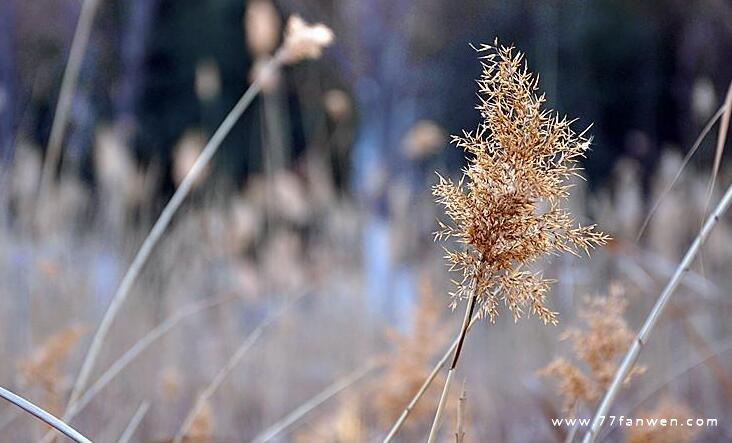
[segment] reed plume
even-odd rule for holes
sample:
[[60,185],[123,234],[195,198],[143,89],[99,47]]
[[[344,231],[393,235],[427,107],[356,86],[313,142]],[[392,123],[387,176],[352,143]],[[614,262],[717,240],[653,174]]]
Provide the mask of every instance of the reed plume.
[[43,406],[50,412],[56,414],[60,412],[65,378],[62,366],[79,338],[85,333],[85,328],[79,325],[75,325],[64,329],[52,335],[41,344],[33,354],[19,363],[19,371],[24,383],[32,386],[41,388],[44,394]]
[[455,239],[464,246],[458,250],[447,250],[446,258],[452,270],[463,274],[456,290],[451,293],[453,309],[463,298],[468,301],[459,341],[429,439],[434,441],[447,390],[462,347],[468,323],[477,304],[479,314],[495,321],[502,302],[516,321],[526,315],[535,315],[546,324],[557,324],[557,314],[545,305],[550,281],[524,268],[546,254],[567,252],[575,254],[605,243],[609,237],[590,226],[579,226],[565,207],[571,185],[569,179],[581,171],[578,161],[589,149],[590,139],[571,130],[572,121],[551,110],[544,109],[545,95],[538,95],[538,77],[529,72],[522,53],[496,42],[478,47],[483,71],[478,82],[480,100],[478,106],[482,119],[478,129],[453,137],[453,142],[468,153],[468,163],[459,182],[441,176],[433,191],[438,203],[442,205],[450,222],[439,222],[440,228],[435,234],[435,240]]
[[[558,383],[558,390],[564,401],[563,408],[566,413],[575,412],[580,404],[590,406],[609,385],[618,366],[618,357],[628,349],[634,336],[623,316],[628,304],[622,286],[616,284],[611,286],[609,296],[588,298],[584,300],[584,306],[579,315],[584,324],[584,328],[570,328],[562,334],[561,339],[571,341],[575,360],[586,367],[588,371],[583,371],[580,366],[562,357],[558,357],[547,366],[538,372],[542,376],[555,378]],[[632,377],[645,371],[643,367],[637,367],[628,376],[625,382],[629,383]]]

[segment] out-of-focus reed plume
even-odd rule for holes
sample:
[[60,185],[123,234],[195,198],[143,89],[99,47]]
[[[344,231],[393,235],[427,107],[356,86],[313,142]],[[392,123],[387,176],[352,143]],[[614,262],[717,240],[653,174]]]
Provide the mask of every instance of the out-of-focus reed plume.
[[316,59],[320,57],[324,48],[332,44],[334,39],[334,34],[328,27],[322,24],[316,24],[312,25],[307,23],[300,16],[294,15],[288,19],[285,31],[284,42],[279,51],[281,51],[279,55],[285,64],[293,64],[308,59]]
[[402,143],[402,148],[406,156],[411,159],[420,159],[435,154],[444,147],[447,141],[447,137],[444,130],[439,125],[432,121],[426,120],[420,120],[407,132]]
[[75,325],[64,329],[50,336],[30,356],[19,363],[19,369],[22,382],[28,386],[41,389],[44,396],[43,406],[52,413],[57,414],[61,411],[64,391],[67,383],[63,367],[69,354],[80,337],[86,332],[86,327]]
[[250,52],[255,58],[266,57],[270,56],[275,49],[280,39],[281,21],[279,14],[270,0],[254,0],[248,2],[244,18],[244,27],[246,35],[246,42]]
[[347,119],[351,116],[353,108],[352,100],[344,91],[337,89],[333,89],[326,91],[323,97],[323,106],[329,118],[336,122],[341,122]]
[[[371,396],[373,409],[383,425],[388,425],[401,413],[405,405],[419,389],[430,371],[436,345],[438,349],[444,346],[449,338],[447,326],[442,320],[443,305],[439,301],[427,276],[423,275],[420,280],[417,305],[413,313],[413,326],[408,333],[389,332],[389,338],[393,345],[393,355],[398,357],[389,356],[387,365],[381,377],[374,382],[375,393]],[[429,418],[434,403],[439,400],[439,391],[431,390],[426,393],[426,401],[417,403],[410,413],[412,419],[409,423],[415,425]],[[438,376],[438,382],[444,382],[444,376]],[[410,426],[405,424],[405,430],[409,431]]]
[[196,94],[200,101],[207,102],[212,100],[220,95],[221,89],[221,81],[219,67],[215,60],[211,59],[200,60],[196,65],[195,74],[195,88]]
[[[569,328],[561,336],[561,340],[569,340],[572,345],[572,352],[577,365],[560,356],[537,373],[556,379],[559,387],[558,391],[564,400],[563,407],[566,413],[575,412],[578,405],[590,406],[609,385],[618,366],[617,358],[626,351],[634,336],[623,316],[628,303],[623,288],[619,284],[612,284],[607,297],[586,298],[578,317],[584,322],[583,328]],[[634,369],[625,382],[630,383],[631,378],[645,371],[639,367]],[[578,364],[584,365],[588,371],[583,370]]]

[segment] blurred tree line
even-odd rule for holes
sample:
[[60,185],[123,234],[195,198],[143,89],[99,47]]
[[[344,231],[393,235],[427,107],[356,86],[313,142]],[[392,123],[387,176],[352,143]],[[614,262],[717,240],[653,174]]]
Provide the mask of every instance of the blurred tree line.
[[[285,0],[274,2],[283,16],[296,12],[334,27],[338,41],[322,61],[285,74],[284,98],[290,115],[288,153],[295,160],[305,150],[316,121],[307,115],[322,105],[315,93],[297,92],[298,84],[316,85],[319,91],[338,86],[354,98],[357,134],[352,155],[355,187],[364,186],[373,170],[386,169],[387,175],[412,177],[416,183],[424,180],[421,169],[399,149],[407,132],[420,119],[435,120],[450,134],[474,127],[479,118],[473,109],[479,64],[469,45],[492,42],[495,36],[526,51],[531,68],[539,73],[550,104],[569,116],[579,116],[578,129],[594,123],[595,148],[586,165],[590,177],[598,184],[609,174],[611,162],[622,154],[637,158],[648,171],[665,145],[687,148],[707,118],[714,113],[732,78],[732,4],[724,0],[644,2],[626,0],[568,1],[389,0]],[[89,174],[89,155],[95,128],[102,122],[119,127],[142,161],[157,162],[167,170],[171,150],[187,129],[198,128],[210,134],[246,87],[253,60],[247,54],[242,21],[246,0],[102,0],[74,98],[64,160]],[[10,162],[18,140],[27,140],[41,147],[46,145],[63,71],[81,4],[78,0],[1,0],[0,5],[0,145],[3,162]],[[227,140],[217,163],[239,178],[263,167],[258,107],[247,113]],[[203,100],[196,89],[197,72],[208,67],[216,74],[218,93]],[[440,157],[454,164],[461,160],[458,150],[446,150]],[[316,98],[314,103],[305,103],[303,97]]]

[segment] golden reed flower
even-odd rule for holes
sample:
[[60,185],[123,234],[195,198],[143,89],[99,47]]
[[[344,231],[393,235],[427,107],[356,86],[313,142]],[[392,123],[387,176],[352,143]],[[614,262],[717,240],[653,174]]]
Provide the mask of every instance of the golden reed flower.
[[441,222],[439,231],[435,233],[435,240],[456,239],[466,247],[448,252],[446,257],[452,269],[462,273],[462,280],[453,294],[453,309],[459,300],[475,295],[482,315],[494,321],[502,301],[517,320],[527,311],[547,323],[557,324],[557,314],[545,306],[546,296],[550,282],[539,274],[522,269],[526,265],[549,253],[586,251],[609,240],[608,236],[595,230],[595,226],[578,226],[563,205],[569,196],[569,178],[582,170],[577,162],[589,148],[590,140],[572,130],[570,121],[551,110],[543,109],[545,97],[537,94],[538,78],[528,71],[522,54],[511,47],[499,46],[497,39],[493,45],[484,45],[477,49],[481,56],[482,74],[478,81],[480,101],[477,107],[483,119],[477,130],[453,137],[453,141],[469,154],[468,165],[463,171],[463,178],[457,183],[441,176],[432,191],[452,222],[448,224]]
[[[585,327],[567,329],[561,336],[561,340],[568,340],[572,343],[573,362],[561,357],[556,358],[548,365],[537,372],[540,376],[554,378],[558,384],[558,391],[563,398],[563,410],[568,413],[576,411],[578,406],[591,406],[609,386],[618,367],[618,358],[626,352],[634,337],[633,331],[628,327],[624,314],[628,304],[623,286],[616,284],[612,284],[607,297],[586,298],[578,316]],[[632,378],[645,372],[645,367],[635,367],[624,383],[629,384]],[[586,367],[587,371],[581,370],[580,365]]]

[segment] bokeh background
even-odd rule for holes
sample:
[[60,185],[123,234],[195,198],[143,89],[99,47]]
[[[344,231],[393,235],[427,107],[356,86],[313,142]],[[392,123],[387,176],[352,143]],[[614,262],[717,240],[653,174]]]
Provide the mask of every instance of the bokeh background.
[[[0,11],[0,382],[60,415],[90,339],[133,254],[207,140],[250,83],[258,57],[251,41],[259,26],[275,36],[292,13],[333,28],[336,40],[320,59],[285,68],[239,120],[156,250],[113,328],[93,378],[97,378],[150,330],[192,307],[199,310],[180,319],[106,386],[72,422],[96,441],[116,441],[140,405],[150,405],[131,441],[167,441],[173,437],[199,394],[263,321],[268,325],[199,414],[191,441],[248,441],[332,384],[368,369],[365,375],[285,429],[273,441],[356,442],[382,439],[456,332],[461,315],[447,310],[451,276],[443,266],[441,245],[431,242],[439,211],[429,193],[438,173],[458,177],[465,158],[448,137],[478,125],[475,84],[481,68],[473,46],[500,40],[523,51],[551,107],[576,120],[577,131],[592,125],[593,148],[585,163],[587,182],[578,182],[571,204],[581,223],[596,223],[616,239],[591,259],[559,256],[540,264],[556,280],[551,303],[563,321],[554,328],[502,318],[495,325],[481,324],[470,337],[459,379],[465,380],[467,441],[552,441],[564,439],[569,430],[552,427],[549,418],[563,416],[555,382],[535,373],[555,356],[572,355],[560,331],[583,323],[576,317],[584,297],[608,293],[611,283],[621,283],[628,305],[625,316],[631,330],[636,330],[704,219],[718,130],[715,126],[639,238],[644,219],[675,176],[700,131],[722,105],[732,78],[732,4],[723,0],[646,2],[625,1],[319,0],[248,2],[244,0],[1,0]],[[689,436],[699,442],[732,439],[732,331],[729,326],[732,252],[732,224],[722,220],[642,358],[646,370],[618,402],[618,412],[651,411],[662,400],[702,417],[717,417],[720,425]],[[39,198],[39,186],[61,84],[83,4],[94,3],[92,24],[72,100],[58,168],[45,199]],[[6,405],[0,405],[0,433],[12,441],[37,441],[46,429]],[[423,441],[440,388],[433,388],[400,434],[401,441]],[[622,428],[605,435],[610,442],[641,438]],[[731,177],[723,161],[712,202]],[[443,426],[445,441],[454,441],[454,418]]]

